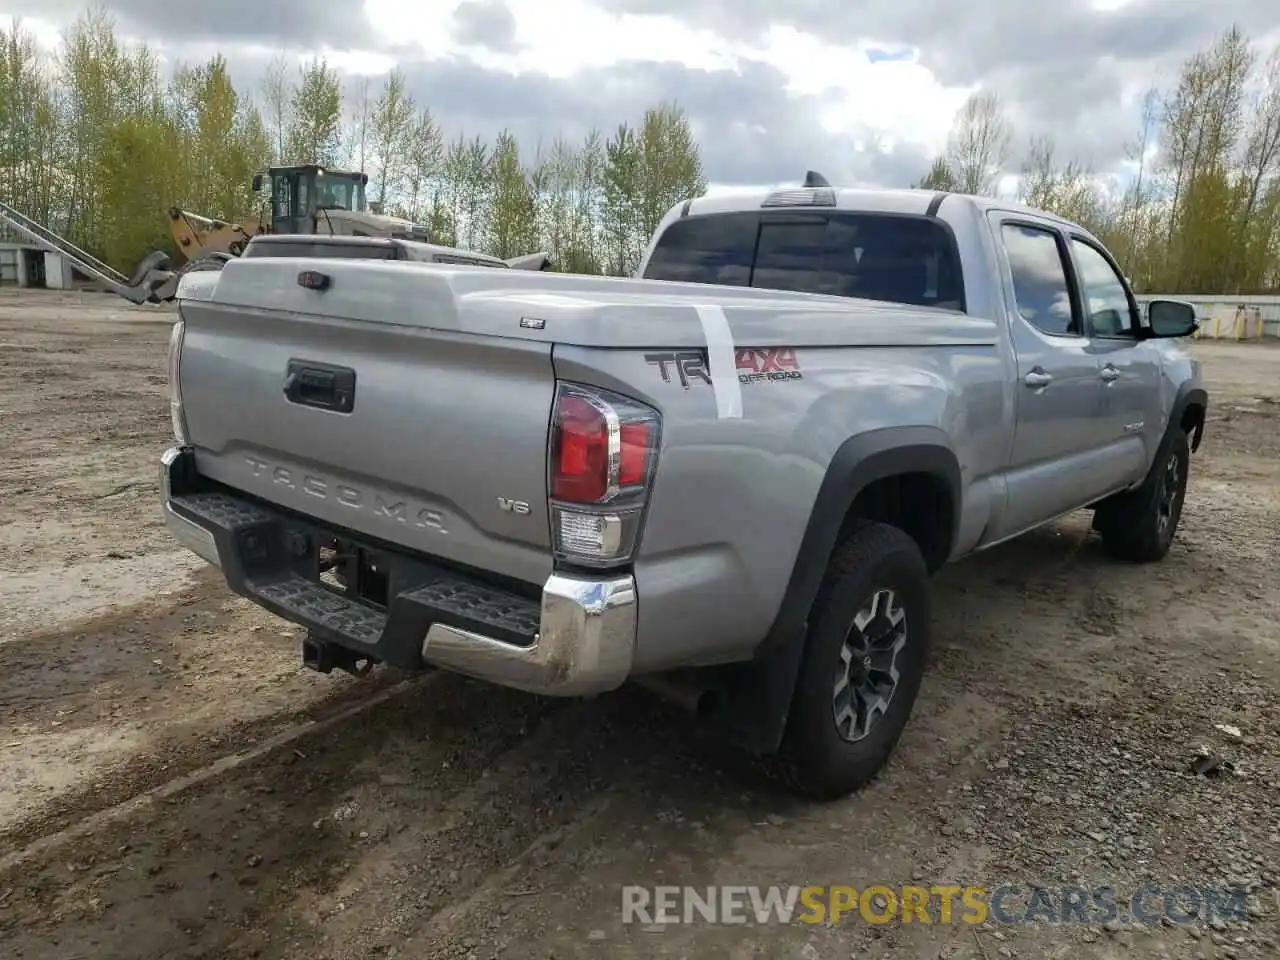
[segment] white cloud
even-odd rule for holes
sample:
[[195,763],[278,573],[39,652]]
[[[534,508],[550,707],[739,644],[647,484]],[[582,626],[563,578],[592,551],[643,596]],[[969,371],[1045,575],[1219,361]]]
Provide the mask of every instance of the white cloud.
[[[865,0],[437,0],[368,0],[339,9],[321,0],[223,0],[222,4],[175,8],[170,0],[107,0],[125,38],[146,40],[167,62],[198,62],[219,51],[229,58],[239,84],[250,88],[266,61],[283,47],[299,62],[319,53],[346,75],[376,78],[398,64],[406,70],[413,93],[453,130],[488,137],[506,127],[532,143],[567,130],[575,137],[636,120],[657,100],[675,98],[689,111],[711,178],[724,182],[757,182],[814,166],[844,182],[902,186],[920,176],[943,145],[962,99],[979,85],[999,92],[1015,131],[1010,167],[1016,169],[1031,136],[1052,135],[1062,156],[1124,178],[1126,149],[1140,129],[1141,95],[1153,83],[1168,91],[1186,57],[1208,45],[1234,19],[1265,50],[1280,37],[1280,9],[1273,0],[1225,0],[1223,5],[1190,4],[1187,0],[1060,0],[1027,16],[1026,0],[981,0],[964,10],[923,0],[873,4]],[[0,0],[0,16],[20,14],[41,45],[50,48],[87,0]]]
[[794,95],[813,95],[828,101],[819,118],[827,133],[852,135],[877,141],[879,150],[885,153],[904,140],[935,150],[941,149],[954,116],[971,89],[942,86],[928,69],[920,64],[914,50],[910,59],[888,59],[872,62],[866,51],[891,46],[868,37],[855,46],[831,44],[812,34],[786,26],[775,26],[768,31],[768,43],[761,49],[744,55],[769,63],[789,78],[788,92]]
[[21,26],[31,35],[37,46],[47,53],[52,53],[58,49],[62,41],[63,26],[43,19],[23,16],[20,21]]
[[[534,72],[570,82],[583,71],[606,68],[624,61],[672,62],[694,70],[735,71],[746,61],[774,66],[785,78],[788,95],[817,97],[823,104],[818,120],[825,133],[856,138],[882,153],[907,143],[933,151],[941,148],[955,113],[971,88],[943,86],[908,47],[870,37],[856,43],[834,44],[790,26],[773,26],[757,44],[735,40],[666,15],[612,14],[585,0],[508,0],[507,6],[516,21],[516,50],[508,53],[485,48],[459,48],[452,36],[452,16],[460,0],[365,0],[365,10],[378,34],[389,43],[411,44],[423,59],[465,58],[489,70],[518,74]],[[892,50],[894,55],[872,62],[867,51]]]
[[[546,0],[508,0],[516,26],[516,49],[512,53],[458,45],[453,36],[453,15],[461,0],[365,0],[364,11],[379,39],[400,51],[343,49],[340,40],[315,50],[344,74],[378,77],[406,60],[463,60],[489,70],[515,75],[536,73],[567,82],[586,71],[606,69],[624,61],[678,64],[689,69],[731,73],[752,62],[774,67],[786,80],[785,93],[792,97],[814,97],[821,105],[817,120],[823,133],[849,139],[851,151],[891,152],[906,144],[933,152],[941,148],[953,116],[970,88],[943,86],[919,60],[916,50],[870,37],[856,44],[835,44],[789,26],[774,26],[756,44],[728,38],[668,16],[612,14],[585,0],[557,0],[553,9]],[[228,43],[153,44],[165,61],[197,62],[229,48]],[[56,49],[62,27],[37,18],[23,21],[46,49]],[[265,59],[276,52],[269,45],[235,44],[239,54]],[[871,61],[867,51],[892,50],[892,56]],[[299,63],[310,54],[293,52]]]

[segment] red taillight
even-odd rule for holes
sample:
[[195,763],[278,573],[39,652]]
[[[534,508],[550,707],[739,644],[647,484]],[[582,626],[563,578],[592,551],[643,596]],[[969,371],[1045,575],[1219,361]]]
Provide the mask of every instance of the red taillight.
[[582,396],[566,394],[559,398],[554,426],[553,449],[555,456],[551,487],[552,498],[579,503],[599,502],[606,496],[609,486],[609,424],[605,413]]
[[651,423],[647,422],[623,423],[620,428],[621,444],[619,474],[619,484],[624,487],[643,483],[646,478],[648,458],[651,440]]
[[605,503],[648,482],[658,437],[658,414],[651,408],[608,391],[564,384],[558,391],[552,422],[550,494],[553,500],[582,504]]
[[604,569],[630,561],[637,546],[645,508],[655,474],[661,430],[660,414],[651,407],[606,389],[560,382],[556,391],[549,441],[548,503],[555,553],[557,560]]

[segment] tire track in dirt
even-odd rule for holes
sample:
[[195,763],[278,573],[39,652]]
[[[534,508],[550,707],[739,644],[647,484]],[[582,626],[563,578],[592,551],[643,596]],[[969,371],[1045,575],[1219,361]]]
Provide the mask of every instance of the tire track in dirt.
[[[31,841],[280,732],[290,724],[319,719],[379,692],[389,681],[384,675],[361,682],[326,684],[300,666],[295,631],[228,593],[212,570],[191,590],[0,646],[0,715],[7,729],[0,751],[9,764],[10,780],[0,788],[0,806],[7,814],[0,826],[0,852]],[[251,701],[229,715],[225,706],[231,696],[248,696]],[[227,636],[248,641],[228,645]]]
[[311,738],[321,735],[336,724],[350,719],[360,712],[374,708],[395,696],[421,690],[430,677],[421,677],[395,684],[340,710],[327,710],[325,716],[294,724],[262,740],[251,738],[253,746],[243,751],[223,756],[198,769],[83,817],[54,833],[46,833],[19,849],[0,859],[0,873],[11,870],[58,847],[70,845],[89,835],[101,832],[110,824],[135,813],[145,815],[144,808],[191,790],[238,767],[280,750],[303,738]]
[[[257,757],[195,786],[132,811],[66,848],[54,846],[0,874],[0,888],[13,891],[0,907],[0,931],[23,958],[58,957],[92,943],[96,954],[115,957],[248,955],[258,940],[285,943],[308,933],[292,911],[280,909],[304,889],[327,903],[356,855],[407,830],[418,830],[453,813],[452,825],[441,831],[443,856],[462,866],[470,818],[451,808],[448,800],[464,792],[511,751],[513,730],[532,731],[565,704],[487,688],[451,676],[435,674],[421,691],[408,692],[330,727],[305,732],[288,747]],[[529,838],[541,820],[504,803],[499,815],[513,818],[513,838]],[[408,814],[405,791],[410,791],[415,808]],[[425,725],[434,732],[427,740],[421,734]]]

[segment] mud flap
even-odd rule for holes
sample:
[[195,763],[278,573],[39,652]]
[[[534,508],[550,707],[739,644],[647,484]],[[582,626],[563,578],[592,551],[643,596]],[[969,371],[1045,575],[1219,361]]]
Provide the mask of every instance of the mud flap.
[[736,746],[752,754],[764,756],[776,753],[782,742],[791,708],[797,679],[805,648],[807,625],[802,624],[797,636],[762,649],[754,661],[705,669],[705,683],[716,695],[716,707],[704,721]]

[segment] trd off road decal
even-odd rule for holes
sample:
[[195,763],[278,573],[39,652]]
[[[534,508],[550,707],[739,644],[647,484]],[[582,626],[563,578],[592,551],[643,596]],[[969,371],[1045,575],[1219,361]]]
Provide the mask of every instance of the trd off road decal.
[[[780,381],[802,379],[802,374],[794,348],[773,347],[769,348],[738,348],[734,356],[740,383],[747,384],[763,381]],[[664,382],[670,383],[674,377],[686,390],[695,382],[712,385],[705,351],[674,351],[646,354],[644,358],[647,363],[656,367]]]
[[710,386],[712,382],[708,372],[705,353],[701,351],[678,351],[646,354],[644,358],[648,364],[657,366],[663,381],[669,383],[674,372],[683,388],[688,389],[692,381],[700,381]]

